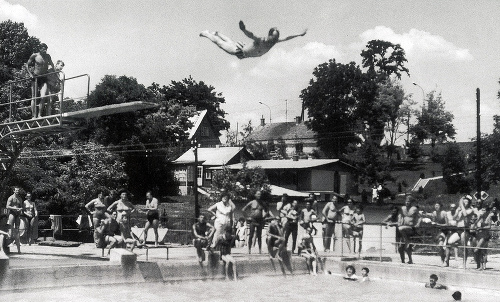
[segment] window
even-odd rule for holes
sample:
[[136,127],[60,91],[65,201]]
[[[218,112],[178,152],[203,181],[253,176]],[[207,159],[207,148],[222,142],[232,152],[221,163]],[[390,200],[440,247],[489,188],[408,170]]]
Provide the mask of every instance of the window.
[[295,152],[298,153],[302,153],[303,151],[303,144],[301,143],[296,143],[295,146]]
[[208,137],[209,135],[209,128],[205,126],[204,126],[202,127],[201,128],[201,133],[200,133],[202,137]]
[[203,172],[203,167],[197,167],[197,176],[198,180],[200,178],[202,178]]
[[205,179],[207,180],[211,180],[212,178],[212,172],[210,171],[206,171],[205,174]]

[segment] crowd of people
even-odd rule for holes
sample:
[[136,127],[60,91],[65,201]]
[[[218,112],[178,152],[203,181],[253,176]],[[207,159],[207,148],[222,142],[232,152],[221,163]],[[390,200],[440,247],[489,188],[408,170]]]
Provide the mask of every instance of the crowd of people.
[[492,231],[499,225],[498,210],[495,203],[488,203],[481,199],[475,199],[469,195],[463,195],[458,202],[458,207],[455,203],[450,204],[448,211],[444,210],[442,204],[438,202],[434,204],[434,211],[428,213],[419,209],[415,199],[410,196],[406,197],[405,204],[401,208],[393,207],[391,214],[382,222],[388,226],[393,226],[397,228],[398,251],[402,262],[405,263],[405,253],[408,257],[408,264],[413,263],[412,254],[415,244],[415,236],[419,235],[418,230],[429,228],[437,230],[436,242],[443,267],[450,265],[450,257],[453,251],[456,259],[458,259],[458,247],[465,247],[462,260],[464,266],[469,255],[473,256],[477,269],[482,270],[486,269],[487,255],[487,248],[492,235]]
[[[291,253],[305,258],[312,274],[316,274],[318,252],[313,240],[318,231],[314,225],[322,225],[323,250],[328,253],[332,248],[332,239],[336,241],[335,226],[341,222],[342,236],[349,250],[358,254],[362,252],[363,230],[366,221],[362,204],[355,203],[353,199],[348,198],[343,206],[338,205],[338,196],[333,196],[320,211],[314,193],[304,200],[302,209],[297,200],[290,200],[285,193],[276,205],[276,212],[262,199],[262,192],[258,191],[252,200],[241,209],[243,216],[236,221],[234,216],[236,207],[225,192],[220,201],[207,210],[213,215],[214,225],[195,233],[198,241],[195,245],[198,251],[198,258],[202,266],[204,247],[208,246],[213,250],[222,235],[231,229],[234,239],[232,246],[241,247],[247,245],[249,255],[255,245],[262,254],[262,234],[267,225],[266,240],[269,256],[282,261],[287,255],[287,249],[291,234]],[[443,266],[449,266],[450,258],[453,251],[458,260],[458,247],[466,246],[463,258],[464,264],[469,254],[473,256],[478,269],[485,269],[487,260],[487,248],[493,226],[499,224],[496,205],[479,200],[475,200],[469,195],[463,195],[457,204],[451,204],[449,211],[445,211],[440,203],[434,204],[434,211],[428,213],[420,209],[415,198],[407,196],[403,206],[394,206],[389,216],[380,223],[396,228],[396,241],[397,249],[403,263],[413,264],[412,254],[416,244],[425,245],[421,242],[422,232],[430,231],[438,234],[435,242],[427,244],[437,246]],[[302,233],[300,240],[296,237]],[[351,241],[354,245],[351,250]]]
[[[81,214],[76,221],[81,225],[87,225],[88,229],[93,229],[93,238],[97,248],[108,249],[108,255],[113,247],[122,247],[131,250],[138,246],[143,247],[146,243],[149,229],[153,229],[155,246],[159,245],[158,229],[160,216],[158,208],[159,204],[158,200],[153,196],[151,191],[147,191],[145,206],[139,210],[130,200],[130,194],[125,190],[118,191],[112,190],[108,196],[106,190],[98,190],[97,197],[84,205]],[[26,193],[23,199],[20,187],[15,187],[13,193],[7,200],[6,206],[8,220],[0,234],[0,252],[7,245],[11,243],[17,247],[17,252],[21,253],[21,246],[20,233],[27,233],[27,240],[30,245],[38,238],[38,221],[39,217],[37,207],[31,193]],[[132,233],[131,215],[138,210],[147,214],[143,232],[139,235]],[[89,216],[90,223],[86,222]]]

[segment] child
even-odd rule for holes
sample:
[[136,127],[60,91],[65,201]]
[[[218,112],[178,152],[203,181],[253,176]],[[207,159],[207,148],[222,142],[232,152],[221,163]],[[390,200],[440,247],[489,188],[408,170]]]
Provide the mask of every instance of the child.
[[346,268],[346,276],[345,274],[344,279],[351,281],[355,281],[359,278],[355,275],[355,273],[356,272],[354,266],[350,265],[349,264]]
[[355,208],[354,213],[351,220],[351,225],[352,235],[354,239],[354,251],[356,254],[356,238],[358,238],[359,239],[359,243],[358,254],[360,254],[362,249],[363,226],[365,223],[365,217],[363,213],[363,209],[361,206],[357,205]]
[[312,232],[312,228],[307,228],[306,233],[302,239],[301,243],[299,244],[298,251],[298,255],[305,258],[307,266],[309,272],[316,276],[317,274],[317,251],[313,241]]
[[361,271],[362,277],[361,282],[370,281],[370,279],[368,275],[369,273],[369,268],[365,267],[363,267]]
[[231,254],[231,248],[234,242],[235,236],[232,235],[232,230],[230,226],[227,226],[224,233],[219,238],[217,244],[219,248],[220,252],[221,258],[225,264],[225,270],[226,280],[229,280],[229,265],[231,262],[233,269],[233,280],[237,282],[237,273],[236,264],[235,260]]
[[240,217],[238,221],[236,222],[235,231],[236,236],[235,241],[236,239],[236,243],[235,247],[241,247],[245,246],[246,239],[247,235],[247,225],[244,217]]
[[437,289],[445,290],[448,288],[444,285],[440,284],[437,283],[438,278],[437,275],[433,274],[431,274],[429,278],[429,283],[426,283],[425,286],[426,288],[430,288]]

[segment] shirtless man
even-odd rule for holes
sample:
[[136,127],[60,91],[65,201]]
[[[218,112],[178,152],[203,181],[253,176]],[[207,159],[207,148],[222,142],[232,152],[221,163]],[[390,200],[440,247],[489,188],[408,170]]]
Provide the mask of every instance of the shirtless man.
[[398,250],[403,264],[405,261],[405,251],[407,254],[409,259],[408,264],[413,264],[412,257],[412,252],[413,246],[410,242],[410,237],[416,234],[415,228],[417,225],[419,216],[418,209],[415,205],[415,200],[412,196],[408,196],[405,201],[405,205],[401,207],[400,215],[399,230],[401,237],[401,242]]
[[218,32],[210,32],[206,30],[200,33],[200,36],[208,38],[220,48],[232,55],[234,55],[240,59],[252,57],[260,57],[266,53],[277,43],[286,41],[306,34],[307,30],[300,34],[289,36],[284,39],[279,39],[279,32],[276,27],[270,29],[267,37],[257,37],[251,32],[247,30],[242,20],[238,25],[247,37],[253,40],[251,44],[245,44],[241,42],[234,42],[229,38]]
[[146,196],[147,200],[146,201],[145,209],[147,210],[147,221],[144,228],[144,239],[143,243],[146,244],[148,232],[152,226],[154,232],[155,238],[155,247],[159,246],[158,245],[158,238],[159,214],[158,207],[159,203],[157,198],[153,197],[152,192],[147,190]]
[[[20,217],[24,210],[24,204],[22,199],[20,195],[20,188],[15,186],[14,193],[7,199],[6,207],[9,211],[8,224],[9,229],[8,230],[8,234],[10,238],[13,238],[17,247],[18,253],[20,253],[20,236],[19,232],[20,222]],[[13,235],[13,229],[17,230]]]
[[[40,99],[38,111],[36,106],[37,102],[34,98],[31,103],[32,113],[33,118],[41,117],[45,109],[46,97],[48,89],[47,81],[47,77],[44,75],[48,73],[49,66],[55,67],[49,54],[47,54],[47,46],[45,43],[41,43],[39,48],[39,52],[31,55],[29,59],[25,65],[28,72],[32,78],[36,78],[33,83],[32,88],[32,96],[33,98],[37,97],[37,92],[35,87],[38,87],[40,94]],[[34,65],[34,69],[32,73],[28,67]]]
[[250,220],[251,220],[249,232],[248,253],[251,254],[252,241],[255,233],[256,238],[259,248],[259,254],[263,253],[261,249],[262,245],[262,230],[264,226],[264,218],[267,211],[266,207],[261,199],[262,193],[260,190],[255,193],[255,199],[251,201],[242,208],[242,212],[245,212],[246,208],[250,208]]

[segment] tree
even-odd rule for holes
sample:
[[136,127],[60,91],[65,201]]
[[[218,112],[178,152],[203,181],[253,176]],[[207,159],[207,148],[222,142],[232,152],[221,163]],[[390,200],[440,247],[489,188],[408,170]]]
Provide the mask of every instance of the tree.
[[404,72],[409,76],[409,70],[403,65],[407,61],[404,49],[398,44],[394,44],[390,42],[381,40],[371,40],[366,44],[366,49],[361,52],[362,60],[362,66],[368,69],[369,72],[384,74],[387,76],[395,75],[399,79],[401,79],[401,73]]
[[[379,95],[378,97],[382,103],[387,104],[388,110],[388,118],[385,124],[385,129],[387,145],[387,155],[390,161],[395,150],[396,141],[404,135],[409,133],[409,121],[414,112],[412,107],[415,103],[411,97],[411,96],[406,95],[403,89],[399,83],[391,80],[382,83],[379,87]],[[400,126],[405,126],[406,131],[402,131]]]
[[144,101],[158,103],[158,107],[154,109],[112,115],[90,120],[88,128],[80,133],[89,140],[93,140],[106,146],[112,147],[115,152],[122,152],[125,163],[125,169],[129,178],[129,189],[134,195],[142,196],[146,190],[150,189],[160,196],[177,194],[177,185],[168,161],[183,152],[188,146],[180,147],[187,137],[187,131],[192,124],[189,119],[195,112],[193,108],[184,106],[174,99],[168,99],[162,92],[158,85],[154,84],[147,88],[137,82],[136,78],[124,76],[119,77],[107,75],[102,80],[90,94],[88,104],[92,107],[136,101]]
[[317,143],[321,150],[325,152],[328,156],[339,157],[345,152],[348,145],[360,141],[356,134],[360,131],[356,112],[359,92],[361,83],[365,80],[359,67],[353,62],[346,64],[337,63],[333,58],[327,63],[323,63],[315,68],[313,74],[315,78],[310,80],[309,86],[302,90],[300,97],[303,101],[304,107],[308,110],[308,114],[310,119],[306,124],[317,133]]
[[248,168],[244,162],[242,170],[235,172],[225,167],[222,170],[213,172],[212,183],[212,189],[216,191],[224,190],[231,194],[231,199],[236,202],[243,202],[252,199],[255,194],[259,190],[263,192],[265,197],[271,192],[268,180],[264,170],[260,167]]
[[217,93],[214,87],[206,85],[203,81],[197,82],[191,77],[186,78],[181,81],[172,81],[170,85],[157,89],[169,100],[174,100],[179,104],[185,107],[193,106],[198,111],[207,109],[209,119],[216,130],[219,131],[229,130],[230,124],[225,118],[226,112],[221,108],[221,104],[225,104],[225,100],[221,93]]
[[423,105],[421,114],[417,118],[417,123],[412,127],[412,131],[418,140],[423,142],[426,140],[430,141],[433,151],[435,146],[436,142],[442,143],[455,136],[456,132],[452,122],[454,117],[452,113],[444,109],[445,104],[440,92],[437,96],[435,91],[431,91],[427,96],[426,102],[427,106]]
[[[494,117],[494,128],[492,133],[481,136],[481,168],[482,168],[479,172],[481,175],[482,180],[482,184],[486,187],[492,184],[496,184],[500,183],[500,148],[497,147],[500,145],[500,116],[496,115]],[[477,155],[475,154],[471,154],[471,162],[476,161]],[[500,99],[500,92],[499,97]]]
[[441,163],[443,172],[443,179],[446,184],[448,193],[450,194],[463,193],[467,193],[471,191],[471,184],[468,180],[466,175],[467,169],[467,162],[458,144],[454,143],[448,143]]
[[62,139],[39,138],[37,142],[39,146],[27,149],[20,160],[20,164],[15,167],[15,177],[11,180],[10,185],[20,185],[27,191],[31,192],[44,209],[53,214],[76,214],[80,203],[85,203],[96,197],[96,189],[114,189],[126,186],[128,179],[124,168],[125,164],[118,155],[99,144],[75,141],[70,144],[70,148],[65,148]]
[[38,38],[29,35],[28,32],[23,23],[19,23],[8,20],[0,23],[0,59],[3,66],[9,69],[21,69],[32,53],[36,52],[41,42]]

